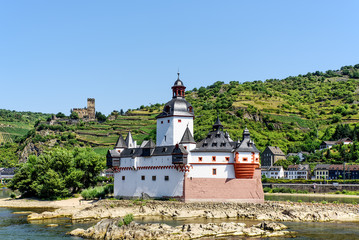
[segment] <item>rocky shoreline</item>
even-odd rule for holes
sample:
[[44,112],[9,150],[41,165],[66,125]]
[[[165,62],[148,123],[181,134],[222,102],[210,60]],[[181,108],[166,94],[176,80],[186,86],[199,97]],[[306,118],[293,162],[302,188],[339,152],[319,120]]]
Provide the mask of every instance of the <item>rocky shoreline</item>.
[[127,215],[132,213],[134,217],[158,217],[172,219],[193,219],[197,218],[216,219],[229,219],[229,218],[274,221],[312,221],[316,222],[335,221],[359,221],[358,205],[348,204],[336,204],[279,202],[265,202],[264,204],[234,203],[186,203],[174,201],[160,201],[150,200],[146,201],[126,200],[102,200],[90,205],[68,208],[60,208],[51,212],[49,211],[41,213],[33,213],[27,216],[29,221],[66,217],[71,219],[75,222],[82,221],[108,219],[113,219]]
[[185,224],[180,226],[174,227],[164,224],[139,224],[132,222],[128,225],[119,226],[119,222],[123,219],[118,218],[116,219],[108,219],[102,220],[94,226],[89,228],[86,230],[78,228],[68,233],[69,235],[81,237],[88,239],[106,239],[110,240],[123,239],[133,239],[137,240],[148,239],[195,239],[205,237],[217,237],[240,236],[257,237],[255,236],[266,237],[277,237],[282,236],[295,237],[295,232],[285,231],[287,227],[280,223],[272,223],[264,222],[251,227],[246,227],[246,223],[232,223],[234,222],[215,224],[216,223],[200,224]]

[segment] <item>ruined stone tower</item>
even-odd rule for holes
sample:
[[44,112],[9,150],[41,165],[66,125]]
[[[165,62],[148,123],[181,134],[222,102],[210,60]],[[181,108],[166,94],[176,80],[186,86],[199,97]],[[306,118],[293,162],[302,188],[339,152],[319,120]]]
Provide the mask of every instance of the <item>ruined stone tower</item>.
[[95,118],[95,99],[93,98],[88,98],[87,101],[87,111],[89,120],[94,120]]

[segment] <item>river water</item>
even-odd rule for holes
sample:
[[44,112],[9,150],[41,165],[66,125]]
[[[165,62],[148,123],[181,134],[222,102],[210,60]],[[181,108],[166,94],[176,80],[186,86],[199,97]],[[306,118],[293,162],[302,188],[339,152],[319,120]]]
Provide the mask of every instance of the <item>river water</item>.
[[[43,240],[47,239],[56,240],[82,239],[66,235],[66,233],[76,228],[87,228],[94,225],[96,222],[77,223],[73,223],[68,219],[59,219],[27,223],[27,214],[14,214],[14,212],[34,211],[39,212],[43,211],[45,209],[26,209],[4,208],[0,208],[0,240],[11,240],[16,239],[35,240]],[[359,222],[348,222],[344,223],[340,222],[322,223],[310,223],[282,222],[289,227],[289,230],[298,232],[296,239],[300,240],[319,239],[323,239],[327,240],[332,239],[359,239]],[[222,222],[224,219],[207,220],[203,219],[197,220],[176,221],[172,220],[164,220],[153,218],[144,218],[142,219],[135,219],[136,222],[141,223],[162,222],[174,226],[181,225],[185,223],[190,223],[199,222],[203,223],[210,222]],[[249,226],[260,222],[255,221],[244,221],[242,220],[232,219],[227,221],[245,222]],[[9,190],[0,189],[0,198],[8,197],[9,193]],[[47,227],[47,225],[52,223],[60,225],[56,227]],[[247,238],[242,238],[235,237],[226,239],[245,239]],[[270,238],[273,239],[288,239],[286,238]]]

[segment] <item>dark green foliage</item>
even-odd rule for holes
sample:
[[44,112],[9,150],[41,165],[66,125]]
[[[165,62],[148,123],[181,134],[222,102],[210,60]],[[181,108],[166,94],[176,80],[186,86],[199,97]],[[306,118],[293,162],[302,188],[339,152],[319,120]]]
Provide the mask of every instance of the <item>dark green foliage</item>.
[[129,225],[133,220],[133,214],[127,214],[127,216],[126,214],[123,220],[123,221],[125,225]]
[[18,161],[18,157],[16,153],[17,149],[17,145],[13,143],[5,143],[7,144],[0,145],[0,166],[6,168],[16,167]]
[[15,199],[16,198],[16,194],[13,192],[10,193],[10,198]]
[[47,114],[35,112],[20,112],[8,110],[0,109],[0,119],[1,121],[12,122],[17,122],[30,123],[32,126],[38,119],[44,120],[51,116],[51,114]]
[[64,113],[60,112],[59,111],[56,115],[57,118],[65,118],[66,116]]
[[305,194],[310,193],[306,190],[297,190],[289,188],[282,187],[278,188],[274,188],[266,187],[262,190],[266,193],[303,193]]
[[23,164],[14,177],[9,186],[12,189],[17,189],[21,192],[22,196],[32,197],[32,196],[41,198],[52,199],[68,196],[79,191],[83,188],[87,188],[96,184],[96,178],[100,172],[105,168],[105,160],[90,149],[82,148],[76,148],[72,150],[58,148],[37,157],[35,156],[30,156],[27,162]]
[[98,199],[104,198],[107,194],[113,193],[113,184],[109,184],[105,186],[99,186],[97,187],[84,189],[81,193],[81,196],[85,199],[87,200]]
[[120,227],[124,225],[126,225],[126,226],[130,224],[133,220],[133,214],[126,214],[122,221],[121,219],[118,223],[119,228]]
[[96,112],[95,116],[96,118],[99,122],[103,122],[106,121],[107,117],[103,114],[100,112]]
[[72,119],[76,119],[74,120],[79,119],[78,113],[73,111],[72,111],[70,115],[71,120]]

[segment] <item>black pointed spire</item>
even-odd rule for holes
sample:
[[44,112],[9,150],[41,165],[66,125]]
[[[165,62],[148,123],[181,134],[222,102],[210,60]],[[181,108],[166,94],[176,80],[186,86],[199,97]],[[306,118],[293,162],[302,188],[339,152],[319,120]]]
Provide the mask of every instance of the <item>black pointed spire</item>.
[[153,139],[150,139],[143,148],[154,148],[155,147],[155,143],[151,140]]
[[115,149],[120,148],[125,148],[127,147],[126,143],[121,134],[120,134],[115,146]]
[[180,142],[181,144],[188,143],[196,143],[194,139],[192,134],[189,129],[188,126],[187,127]]
[[248,127],[246,127],[243,132],[243,139],[248,138],[250,138],[250,133],[248,129],[246,128]]
[[216,131],[214,130],[219,131],[217,130],[223,129],[223,126],[220,121],[219,116],[217,116],[217,119],[213,126],[213,131]]

